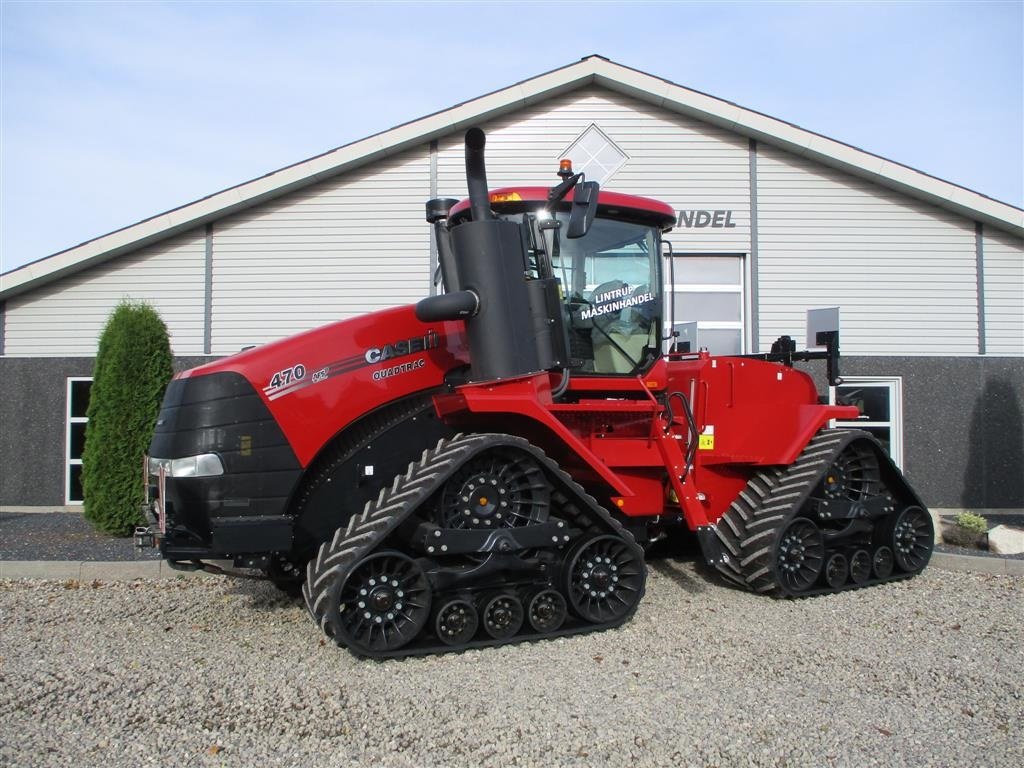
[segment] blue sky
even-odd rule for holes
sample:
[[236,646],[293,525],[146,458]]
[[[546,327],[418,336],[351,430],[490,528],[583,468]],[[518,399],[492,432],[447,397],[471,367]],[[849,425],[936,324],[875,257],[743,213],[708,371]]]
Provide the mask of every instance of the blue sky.
[[597,53],[620,63],[755,109],[1018,206],[1024,202],[1024,2],[916,3],[482,3],[73,3],[0,1],[0,271],[6,271],[277,168]]

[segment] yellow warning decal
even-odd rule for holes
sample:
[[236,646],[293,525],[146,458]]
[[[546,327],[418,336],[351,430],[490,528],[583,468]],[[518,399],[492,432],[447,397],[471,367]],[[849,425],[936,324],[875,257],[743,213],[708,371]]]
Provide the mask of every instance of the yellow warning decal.
[[699,438],[698,448],[701,450],[714,450],[715,435],[711,434],[709,435],[700,435]]
[[521,195],[517,192],[508,192],[504,193],[492,193],[490,196],[490,202],[494,203],[513,202],[518,202],[522,200]]

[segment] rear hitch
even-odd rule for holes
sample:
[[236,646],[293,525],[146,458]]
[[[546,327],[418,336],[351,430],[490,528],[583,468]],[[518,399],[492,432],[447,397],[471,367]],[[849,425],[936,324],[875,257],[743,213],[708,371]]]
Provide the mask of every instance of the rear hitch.
[[[253,580],[267,580],[265,575],[258,575],[219,566],[213,563],[196,559],[190,560],[177,560],[167,559],[167,566],[173,570],[187,572],[196,572],[200,571],[211,574]],[[244,565],[255,564],[259,558],[244,563]]]
[[156,548],[156,537],[152,528],[148,526],[135,526],[133,538],[135,548],[139,549]]

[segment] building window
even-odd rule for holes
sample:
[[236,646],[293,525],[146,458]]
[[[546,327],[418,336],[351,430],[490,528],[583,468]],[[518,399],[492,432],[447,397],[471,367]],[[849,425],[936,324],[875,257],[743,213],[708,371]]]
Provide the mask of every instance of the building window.
[[92,382],[92,378],[74,377],[67,379],[66,418],[66,443],[65,502],[69,505],[81,504],[84,498],[82,484],[82,458],[85,442],[85,433],[88,420],[87,413]]
[[628,159],[627,155],[593,123],[560,155],[559,159],[570,159],[573,163],[573,170],[578,173],[584,173],[587,181],[595,181],[603,185]]
[[673,260],[673,269],[669,277],[673,280],[670,317],[675,326],[672,330],[681,331],[684,324],[697,323],[697,348],[706,348],[713,354],[729,355],[745,353],[745,325],[746,305],[743,255],[676,254]]
[[830,389],[830,401],[857,406],[861,413],[856,421],[833,421],[833,426],[840,428],[846,427],[861,429],[873,435],[885,448],[896,465],[902,469],[903,465],[902,426],[902,377],[843,377],[843,383]]

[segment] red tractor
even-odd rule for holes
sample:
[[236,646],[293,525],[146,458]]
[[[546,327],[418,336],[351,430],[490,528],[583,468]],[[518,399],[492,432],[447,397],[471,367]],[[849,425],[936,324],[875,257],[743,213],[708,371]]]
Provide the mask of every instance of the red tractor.
[[563,162],[557,186],[488,190],[483,161],[484,133],[473,128],[465,135],[469,200],[431,199],[425,208],[435,235],[442,292],[409,306],[376,312],[262,346],[177,375],[167,390],[149,455],[155,528],[142,531],[174,568],[218,570],[211,561],[231,560],[236,568],[260,570],[285,591],[300,593],[323,632],[358,655],[381,657],[429,653],[566,635],[619,626],[632,616],[645,590],[644,547],[675,528],[695,533],[706,561],[733,585],[782,598],[827,593],[913,576],[926,566],[933,548],[932,518],[881,446],[866,432],[828,429],[830,420],[856,418],[856,407],[822,404],[812,380],[793,361],[827,358],[829,378],[838,378],[838,333],[823,333],[826,352],[799,352],[785,336],[766,355],[716,356],[675,344],[663,303],[661,235],[676,223],[673,209],[652,199],[601,191]]

